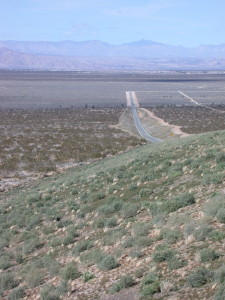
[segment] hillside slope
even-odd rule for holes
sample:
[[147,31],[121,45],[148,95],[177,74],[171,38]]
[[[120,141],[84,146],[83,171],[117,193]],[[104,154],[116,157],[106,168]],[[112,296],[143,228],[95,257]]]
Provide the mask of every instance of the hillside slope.
[[[131,299],[131,292],[133,299],[166,299],[170,300],[193,299],[224,299],[225,289],[224,243],[225,239],[225,157],[224,146],[225,130],[211,133],[190,136],[179,140],[171,140],[159,145],[151,144],[143,146],[112,158],[108,158],[94,164],[73,169],[60,176],[44,178],[36,183],[1,195],[0,204],[1,237],[0,242],[0,292],[3,299],[78,299]],[[124,296],[123,290],[127,288],[128,296]]]

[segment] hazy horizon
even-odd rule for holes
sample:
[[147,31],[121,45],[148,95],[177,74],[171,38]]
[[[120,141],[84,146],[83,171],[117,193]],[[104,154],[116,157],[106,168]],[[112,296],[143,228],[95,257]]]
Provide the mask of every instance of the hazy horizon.
[[93,40],[97,40],[114,45],[116,45],[138,41],[143,39],[177,46],[180,45],[186,47],[196,47],[200,45],[220,45],[225,43],[223,34],[225,25],[223,13],[225,9],[225,2],[221,0],[214,1],[174,0],[158,0],[157,2],[152,0],[125,0],[121,1],[85,0],[81,2],[77,0],[32,0],[34,1],[23,0],[19,1],[13,0],[6,1],[0,0],[1,5],[0,20],[0,40],[29,41],[50,41],[54,42],[71,40],[77,42]]

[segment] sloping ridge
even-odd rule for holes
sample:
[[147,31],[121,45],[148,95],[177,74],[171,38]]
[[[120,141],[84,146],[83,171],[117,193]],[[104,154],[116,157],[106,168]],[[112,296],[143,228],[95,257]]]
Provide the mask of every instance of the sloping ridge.
[[0,292],[3,297],[35,299],[41,294],[41,299],[50,299],[51,294],[56,299],[97,299],[129,299],[129,287],[136,298],[147,299],[222,299],[217,295],[224,295],[223,268],[225,208],[225,172],[224,131],[189,136],[185,138],[162,143],[143,146],[112,158],[108,158],[90,165],[72,169],[63,175],[42,179],[34,184],[0,195],[1,252],[0,269]]

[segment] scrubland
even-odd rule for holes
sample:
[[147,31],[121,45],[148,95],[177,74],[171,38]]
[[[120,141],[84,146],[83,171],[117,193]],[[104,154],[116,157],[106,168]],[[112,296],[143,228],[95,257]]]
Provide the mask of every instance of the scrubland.
[[211,133],[200,134],[158,144],[149,144],[92,164],[72,168],[63,174],[41,179],[27,187],[18,188],[1,195],[0,208],[1,237],[0,242],[0,290],[2,298],[15,299],[114,299],[114,294],[118,298],[124,289],[130,289],[137,299],[197,299],[224,299],[225,292],[224,283],[225,267],[224,263],[225,217],[225,175],[224,130]]

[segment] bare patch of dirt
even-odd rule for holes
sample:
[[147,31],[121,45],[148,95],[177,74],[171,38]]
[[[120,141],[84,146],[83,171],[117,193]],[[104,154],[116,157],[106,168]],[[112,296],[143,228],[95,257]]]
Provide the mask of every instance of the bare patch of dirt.
[[105,294],[98,299],[101,300],[138,300],[140,295],[139,296],[138,287],[134,287],[126,290],[124,290],[114,295],[111,295]]

